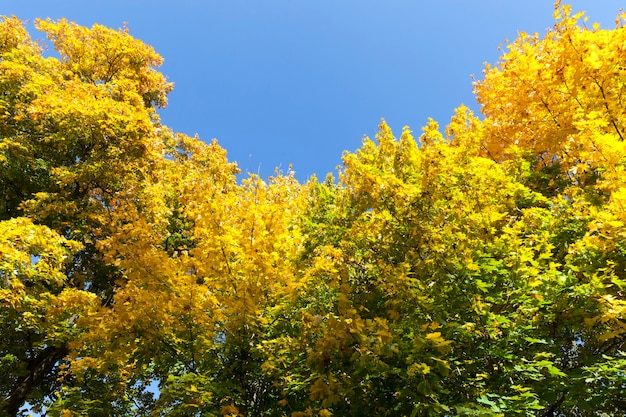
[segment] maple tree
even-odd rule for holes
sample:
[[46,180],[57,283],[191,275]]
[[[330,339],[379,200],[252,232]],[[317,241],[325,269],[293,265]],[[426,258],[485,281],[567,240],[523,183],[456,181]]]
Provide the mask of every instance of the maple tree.
[[294,416],[370,415],[549,416],[623,415],[626,410],[626,278],[624,152],[624,29],[620,15],[613,30],[584,25],[584,16],[556,3],[554,28],[543,36],[522,33],[474,86],[482,117],[461,106],[444,129],[431,119],[416,139],[407,127],[397,139],[383,120],[375,139],[365,138],[359,151],[344,154],[339,176],[299,183],[290,171],[264,179],[254,175],[242,176],[216,141],[206,143],[161,126],[157,112],[173,86],[156,70],[162,58],[123,29],[117,32],[97,25],[90,29],[64,21],[37,21],[37,27],[46,34],[60,57],[47,56],[15,17],[0,22],[0,325],[0,415],[16,416],[25,403],[50,415]]
[[[0,81],[2,92],[0,100],[0,219],[5,230],[13,230],[3,242],[2,259],[3,316],[2,385],[0,392],[4,411],[13,416],[27,399],[35,405],[57,388],[59,372],[65,366],[70,344],[82,332],[81,318],[99,304],[110,305],[121,274],[116,266],[106,262],[96,244],[111,233],[107,216],[151,172],[151,161],[162,157],[155,106],[164,105],[171,86],[154,68],[162,59],[149,47],[136,40],[124,31],[117,32],[100,26],[88,29],[67,22],[37,21],[35,25],[50,38],[60,58],[46,57],[42,46],[33,40],[17,18],[4,18],[0,25]],[[67,310],[54,321],[48,311],[63,307]]]

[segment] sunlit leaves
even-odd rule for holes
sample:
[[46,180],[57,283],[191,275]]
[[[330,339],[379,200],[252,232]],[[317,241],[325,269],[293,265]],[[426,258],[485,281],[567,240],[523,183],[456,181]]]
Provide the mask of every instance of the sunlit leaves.
[[[4,401],[11,405],[14,401],[12,388],[22,383],[29,376],[35,384],[47,376],[41,372],[50,372],[39,368],[49,355],[60,361],[67,353],[66,344],[86,332],[82,318],[94,313],[99,301],[93,294],[66,286],[70,279],[64,271],[73,253],[80,248],[80,244],[66,239],[44,226],[35,226],[29,218],[15,218],[0,222],[0,325],[3,330],[0,345],[0,392]],[[27,391],[26,395],[36,402],[41,398]],[[44,368],[55,364],[51,363]]]
[[97,24],[90,28],[86,28],[64,20],[57,22],[48,19],[36,21],[38,29],[46,33],[61,57],[66,77],[74,75],[89,83],[105,85],[112,95],[122,101],[132,101],[135,93],[146,106],[166,106],[166,95],[173,86],[165,81],[165,77],[154,69],[162,64],[163,60],[151,47],[130,36],[127,29],[116,31]]
[[[398,139],[383,120],[375,139],[365,138],[359,150],[345,153],[338,177],[299,183],[291,171],[268,178],[241,174],[218,144],[175,133],[160,124],[154,107],[163,105],[171,86],[156,70],[162,59],[149,47],[131,37],[127,30],[113,31],[97,25],[89,29],[67,22],[37,21],[61,57],[47,57],[15,18],[0,23],[0,192],[0,288],[3,332],[0,387],[6,411],[28,399],[51,415],[229,415],[233,416],[432,415],[624,415],[626,230],[623,133],[622,26],[610,31],[580,26],[581,16],[557,4],[555,27],[545,36],[521,34],[475,86],[483,119],[461,105],[445,128],[430,119],[417,138],[405,127]],[[27,396],[16,395],[26,383]]]

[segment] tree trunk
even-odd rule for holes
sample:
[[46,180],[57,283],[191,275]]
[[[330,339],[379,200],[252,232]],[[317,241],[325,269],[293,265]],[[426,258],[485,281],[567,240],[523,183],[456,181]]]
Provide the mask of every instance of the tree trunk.
[[29,374],[18,379],[8,396],[3,399],[1,407],[2,412],[10,417],[15,417],[21,408],[26,402],[34,387],[41,385],[52,371],[55,365],[69,353],[68,347],[65,345],[60,346],[50,346],[45,348],[29,361],[28,366],[30,370]]

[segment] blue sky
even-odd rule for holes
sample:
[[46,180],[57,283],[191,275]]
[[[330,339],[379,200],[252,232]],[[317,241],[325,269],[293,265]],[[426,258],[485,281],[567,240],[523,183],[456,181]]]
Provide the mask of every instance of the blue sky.
[[[117,29],[127,22],[131,34],[154,47],[166,59],[161,71],[176,84],[167,108],[162,113],[162,122],[174,130],[209,140],[216,138],[242,170],[269,176],[277,166],[285,171],[291,163],[301,181],[316,173],[321,179],[340,164],[342,151],[358,149],[364,135],[374,136],[380,118],[385,118],[397,135],[406,124],[417,134],[430,116],[445,126],[455,108],[463,103],[478,112],[472,93],[472,73],[479,79],[485,62],[496,63],[499,54],[498,47],[507,38],[513,41],[518,31],[544,33],[552,24],[553,1],[547,0],[378,0],[183,0],[171,1],[153,0],[0,0],[0,13],[31,21],[38,17],[65,18],[87,27],[97,22]],[[571,2],[575,11],[585,10],[590,18],[608,29],[614,27],[615,16],[626,1],[606,0],[581,0]]]

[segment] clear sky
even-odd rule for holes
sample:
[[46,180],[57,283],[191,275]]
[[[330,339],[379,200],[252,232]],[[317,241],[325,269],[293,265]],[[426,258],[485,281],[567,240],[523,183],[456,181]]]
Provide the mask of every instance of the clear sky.
[[[36,17],[65,18],[85,26],[98,23],[118,29],[126,22],[132,35],[153,46],[166,59],[161,71],[176,84],[167,108],[161,112],[163,123],[174,130],[209,140],[216,138],[242,170],[269,176],[277,166],[286,171],[291,162],[300,181],[315,173],[322,179],[327,172],[334,172],[344,150],[357,150],[364,135],[374,136],[380,118],[385,118],[397,135],[406,124],[417,134],[430,116],[445,126],[455,108],[464,103],[478,112],[472,93],[472,74],[479,79],[485,62],[495,63],[499,55],[498,47],[506,39],[514,40],[518,31],[544,33],[553,23],[553,1],[546,0],[218,0],[0,0],[0,15],[13,15],[32,22]],[[613,28],[616,14],[626,5],[626,0],[580,0],[569,2],[576,11],[585,10],[591,22],[599,22],[604,28]]]

